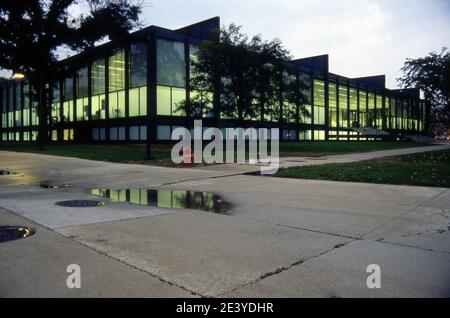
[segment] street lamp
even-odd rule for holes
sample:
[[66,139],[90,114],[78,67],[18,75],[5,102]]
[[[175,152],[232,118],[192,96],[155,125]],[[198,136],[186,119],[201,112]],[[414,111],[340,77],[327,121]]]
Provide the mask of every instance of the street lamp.
[[19,72],[14,72],[13,77],[14,79],[19,80],[24,79],[25,77],[25,75],[23,73]]

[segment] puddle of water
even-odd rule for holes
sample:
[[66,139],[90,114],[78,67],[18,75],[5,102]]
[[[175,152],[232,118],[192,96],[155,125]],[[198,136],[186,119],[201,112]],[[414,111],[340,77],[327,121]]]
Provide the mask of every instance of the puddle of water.
[[65,201],[62,201],[54,203],[59,206],[73,208],[84,208],[99,207],[104,206],[104,203],[102,202],[90,200],[69,200]]
[[59,185],[54,185],[45,183],[41,183],[40,186],[41,188],[50,189],[55,189],[53,190],[59,189],[70,188],[73,186],[69,184]]
[[16,173],[14,172],[9,171],[5,170],[0,170],[0,176],[16,175]]
[[29,236],[31,236],[35,234],[35,230],[29,227],[11,226],[0,226],[0,242],[4,242],[14,240],[25,238]]
[[259,171],[255,172],[251,172],[245,173],[242,175],[255,176],[269,177],[273,177],[274,175],[267,174],[263,174]]
[[227,214],[227,212],[232,206],[220,196],[216,194],[207,192],[200,192],[177,190],[171,190],[161,189],[157,190],[151,189],[137,189],[122,189],[118,190],[108,189],[92,189],[91,194],[98,197],[107,198],[114,203],[127,203],[135,205],[154,206],[162,208],[185,209],[192,209],[215,213],[222,214]]
[[327,160],[327,158],[321,157],[309,157],[304,159],[307,159],[305,160],[314,161]]

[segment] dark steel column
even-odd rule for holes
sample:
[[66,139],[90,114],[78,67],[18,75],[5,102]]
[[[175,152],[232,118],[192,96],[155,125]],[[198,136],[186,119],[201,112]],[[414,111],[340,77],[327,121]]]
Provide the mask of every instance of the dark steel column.
[[328,141],[329,139],[330,122],[329,117],[329,74],[327,73],[324,80],[325,88],[324,94],[325,94],[324,98],[325,108],[325,140]]
[[156,86],[157,82],[156,73],[156,45],[157,41],[156,34],[153,30],[151,36],[149,39],[147,53],[147,132],[146,155],[146,159],[151,159],[151,145],[156,142],[157,124],[157,97]]
[[107,54],[106,53],[104,57],[105,61],[105,112],[105,142],[106,144],[110,143],[110,127],[111,121],[109,111],[109,55]]

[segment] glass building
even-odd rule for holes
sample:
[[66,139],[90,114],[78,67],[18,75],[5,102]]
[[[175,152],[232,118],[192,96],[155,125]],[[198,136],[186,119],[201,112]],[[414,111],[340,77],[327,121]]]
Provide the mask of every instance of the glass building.
[[[49,141],[59,142],[99,143],[104,142],[168,142],[173,129],[187,124],[185,111],[180,105],[189,104],[191,96],[201,96],[210,102],[212,93],[190,88],[190,61],[194,60],[200,42],[213,39],[211,29],[220,28],[220,19],[217,17],[176,30],[172,30],[151,26],[130,34],[127,40],[113,41],[59,62],[51,80],[46,86],[49,101],[46,109],[41,110],[36,88],[27,79],[0,81],[1,141],[37,141],[39,131],[47,131]],[[286,95],[281,89],[279,103],[270,106],[275,111],[253,118],[247,117],[245,125],[257,128],[280,128],[281,137],[287,141],[310,140],[371,140],[385,138],[395,140],[408,135],[424,132],[426,120],[425,101],[420,99],[419,90],[390,90],[385,88],[385,77],[348,78],[330,73],[328,69],[328,55],[290,61],[286,66],[289,75],[284,76],[284,81],[298,81],[301,92],[304,97],[301,106],[286,101]],[[203,126],[236,127],[243,124],[232,114],[215,114],[212,105],[203,105]]]

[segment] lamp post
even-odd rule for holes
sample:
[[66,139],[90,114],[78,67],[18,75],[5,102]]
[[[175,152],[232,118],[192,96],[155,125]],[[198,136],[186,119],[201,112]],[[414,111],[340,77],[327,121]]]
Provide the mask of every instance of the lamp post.
[[17,80],[21,80],[25,78],[25,74],[24,74],[20,72],[14,72],[13,75],[13,79]]

